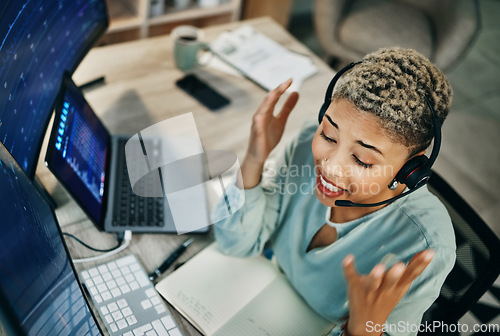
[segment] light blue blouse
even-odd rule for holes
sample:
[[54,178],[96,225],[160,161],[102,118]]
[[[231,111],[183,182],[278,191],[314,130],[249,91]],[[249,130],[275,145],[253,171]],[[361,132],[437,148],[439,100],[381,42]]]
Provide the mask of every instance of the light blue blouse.
[[[373,213],[346,223],[333,223],[329,221],[331,209],[321,204],[314,193],[316,180],[311,145],[318,124],[308,121],[286,152],[282,161],[271,170],[271,176],[265,173],[262,181],[257,187],[244,191],[245,201],[243,207],[230,217],[214,225],[216,240],[222,252],[234,256],[248,257],[261,253],[269,240],[279,265],[297,291],[314,310],[333,323],[349,313],[342,262],[346,255],[353,254],[358,272],[367,275],[377,263],[384,262],[389,267],[398,261],[408,262],[419,251],[430,248],[436,252],[432,262],[412,284],[409,290],[390,315],[386,323],[391,335],[413,335],[421,320],[423,314],[437,297],[444,281],[455,262],[455,240],[451,220],[444,206],[425,186]],[[326,223],[337,229],[337,240],[328,246],[305,252],[314,235]],[[241,198],[241,192],[234,184],[226,190],[229,198]],[[340,322],[331,334],[340,334]],[[409,329],[407,323],[413,325]]]

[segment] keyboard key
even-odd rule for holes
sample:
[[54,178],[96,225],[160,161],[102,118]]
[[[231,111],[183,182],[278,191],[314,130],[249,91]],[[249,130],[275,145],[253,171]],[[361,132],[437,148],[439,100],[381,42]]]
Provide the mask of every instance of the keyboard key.
[[133,325],[137,323],[137,321],[136,317],[133,315],[126,317],[126,319],[129,325]]
[[165,312],[166,310],[166,308],[162,305],[158,305],[156,306],[155,307],[155,308],[158,314],[161,314]]
[[112,317],[116,320],[119,320],[123,318],[124,317],[122,313],[120,312],[122,311],[117,310],[119,311],[116,311],[112,313]]
[[104,316],[106,321],[108,322],[108,324],[112,323],[113,321],[113,317],[109,314]]
[[107,272],[103,274],[102,277],[105,282],[107,282],[111,280],[112,279],[114,278],[112,277],[111,273]]
[[118,307],[116,303],[114,302],[113,302],[109,304],[108,303],[107,308],[108,308],[110,312],[114,312],[119,309],[118,308]]
[[121,295],[122,294],[119,288],[115,288],[111,290],[111,295],[112,293],[113,297],[117,297]]
[[146,332],[146,336],[158,336],[154,330],[149,330],[151,331]]
[[150,299],[152,304],[155,305],[157,305],[161,303],[161,301],[159,297],[158,296],[154,296],[156,297],[153,297]]
[[122,311],[123,315],[127,317],[127,316],[132,315],[132,309],[131,311],[130,307],[126,307],[122,309]]
[[88,272],[87,271],[83,271],[81,274],[84,279],[87,280],[89,277],[90,276]]
[[118,329],[115,323],[111,323],[110,326],[110,330],[111,328],[112,332],[114,332],[118,331]]
[[120,286],[120,290],[125,294],[131,291],[130,287],[126,284],[122,286]]
[[148,297],[151,297],[155,295],[156,293],[156,291],[152,288],[150,288],[146,290],[145,293]]
[[126,282],[124,278],[122,277],[120,277],[116,279],[116,282],[118,286],[121,286],[125,284]]
[[166,329],[165,329],[163,325],[159,320],[156,320],[152,322],[152,324],[155,330],[158,334],[160,336],[169,336]]
[[175,327],[176,327],[176,325],[171,316],[165,316],[160,319],[163,324],[167,330],[169,330]]
[[106,306],[102,306],[101,309],[102,314],[106,315],[109,314],[109,311]]
[[120,309],[121,309],[128,306],[127,301],[125,299],[121,299],[117,301],[117,303]]
[[116,323],[118,327],[120,330],[125,328],[129,325],[128,324],[124,319],[121,319],[116,322]]
[[143,274],[138,274],[136,277],[137,281],[141,287],[143,287],[147,286],[150,282],[148,278]]
[[103,283],[103,278],[99,275],[95,276],[94,275],[93,280],[96,285]]
[[117,285],[115,281],[113,280],[111,280],[106,283],[108,288],[111,289],[115,288],[116,286],[117,288]]
[[134,336],[134,334],[130,331],[125,333],[124,332],[123,336]]
[[92,287],[90,288],[89,289],[89,293],[90,291],[91,295],[95,296],[96,295],[99,293],[96,287]]
[[131,283],[129,282],[135,281],[135,277],[131,274],[127,274],[126,276],[125,274],[125,278],[127,281],[127,282]]
[[107,288],[105,284],[103,283],[101,283],[101,284],[97,286],[98,291],[101,293],[105,292],[106,290],[107,292]]
[[108,269],[106,265],[104,264],[97,267],[98,270],[101,274],[109,272],[108,271]]
[[141,327],[141,329],[145,334],[148,331],[153,329],[151,324],[149,323],[146,324]]
[[112,296],[110,292],[109,291],[105,291],[107,292],[102,293],[102,299],[105,301],[112,299]]
[[141,303],[141,307],[142,305],[143,309],[148,309],[152,307],[152,305],[150,301],[148,300],[144,300]]
[[182,336],[182,335],[178,329],[176,328],[173,329],[168,331],[170,336]]
[[103,300],[103,298],[99,295],[95,295],[94,298],[95,300],[98,304],[102,302]]
[[90,278],[86,280],[85,283],[87,286],[87,287],[91,287],[94,286],[94,283]]
[[140,288],[138,283],[134,281],[135,282],[132,282],[129,284],[130,288],[132,291],[137,289]]
[[117,266],[115,262],[113,261],[109,262],[107,265],[109,270],[112,271],[117,268]]

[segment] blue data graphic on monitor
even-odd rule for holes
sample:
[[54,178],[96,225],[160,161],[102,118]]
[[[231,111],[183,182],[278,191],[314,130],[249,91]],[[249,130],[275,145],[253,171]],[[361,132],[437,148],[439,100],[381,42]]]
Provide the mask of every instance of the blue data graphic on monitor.
[[62,82],[64,71],[73,72],[88,50],[107,27],[107,13],[104,0],[1,0],[0,5],[0,139],[28,175],[33,176],[36,166],[41,145],[57,94]]
[[0,309],[9,309],[12,313],[13,319],[12,323],[20,327],[25,335],[101,335],[80,287],[59,231],[55,216],[48,205],[35,189],[29,180],[4,147],[0,143],[0,206],[2,218],[0,228],[0,245],[2,249],[0,256],[0,291],[7,306]]
[[97,120],[90,107],[78,91],[72,82],[70,86],[66,87],[61,98],[61,102],[57,105],[53,129],[51,135],[52,139],[51,144],[56,150],[49,161],[57,170],[61,176],[85,203],[94,218],[100,219],[104,194],[106,167],[106,158],[110,141],[107,132]]

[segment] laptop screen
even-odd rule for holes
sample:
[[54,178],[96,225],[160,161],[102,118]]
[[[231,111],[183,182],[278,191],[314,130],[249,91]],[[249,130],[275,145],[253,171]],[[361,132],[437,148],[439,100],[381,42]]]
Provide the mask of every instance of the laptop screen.
[[5,147],[0,142],[0,212],[2,216],[0,223],[0,246],[2,247],[0,255],[0,315],[9,316],[8,324],[28,335],[97,335],[101,334],[79,284],[53,212],[31,183],[20,167],[14,160]]
[[86,212],[95,223],[99,224],[103,222],[104,212],[105,182],[110,144],[110,135],[87,102],[79,89],[70,78],[66,75],[56,106],[56,111],[46,156],[46,161],[49,168]]

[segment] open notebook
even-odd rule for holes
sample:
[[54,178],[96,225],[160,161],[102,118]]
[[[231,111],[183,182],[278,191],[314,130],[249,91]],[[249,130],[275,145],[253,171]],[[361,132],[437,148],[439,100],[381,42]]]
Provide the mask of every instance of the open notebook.
[[326,335],[335,325],[326,320],[313,311],[291,286],[285,276],[268,260],[261,256],[249,258],[240,258],[225,256],[218,249],[214,242],[176,271],[156,285],[157,291],[206,336],[256,336],[260,335],[271,336],[302,336],[306,335],[317,336]]

